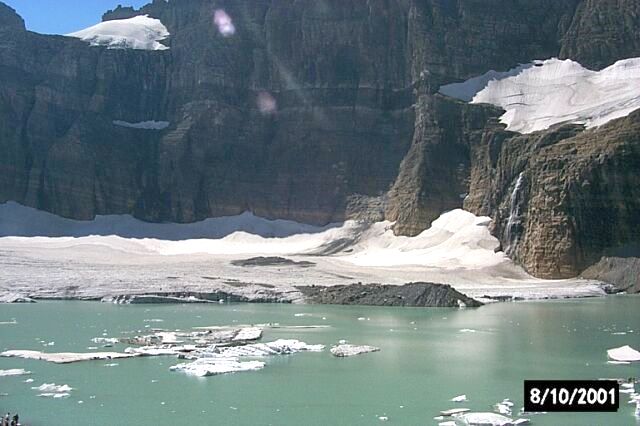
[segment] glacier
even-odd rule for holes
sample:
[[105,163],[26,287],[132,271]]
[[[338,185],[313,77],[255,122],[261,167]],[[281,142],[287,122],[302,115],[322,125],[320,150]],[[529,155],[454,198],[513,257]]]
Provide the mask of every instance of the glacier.
[[501,118],[508,130],[525,134],[546,129],[554,125],[565,123],[583,124],[587,128],[598,127],[614,119],[624,117],[640,107],[640,58],[632,58],[621,60],[600,71],[593,71],[585,68],[576,61],[553,59],[539,60],[527,65],[523,65],[503,73],[492,71],[482,76],[473,78],[462,83],[456,83],[442,86],[439,91],[445,95],[476,104],[489,104],[501,107],[506,111]]
[[70,37],[78,38],[89,43],[93,46],[105,46],[110,49],[130,49],[156,51],[165,50],[170,48],[159,41],[165,40],[171,34],[159,19],[150,18],[148,15],[139,15],[131,18],[105,21],[85,29],[66,35]]

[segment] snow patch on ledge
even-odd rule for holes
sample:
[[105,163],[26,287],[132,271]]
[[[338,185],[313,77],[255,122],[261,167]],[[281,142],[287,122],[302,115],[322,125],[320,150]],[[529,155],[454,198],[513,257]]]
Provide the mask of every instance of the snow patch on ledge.
[[114,120],[112,123],[117,126],[136,129],[151,130],[162,130],[167,128],[171,123],[167,121],[154,121],[154,120],[139,122],[134,123],[121,120]]
[[633,58],[622,60],[600,71],[592,71],[584,68],[577,62],[553,58],[545,61],[535,61],[531,64],[518,67],[504,73],[490,72],[482,76],[471,79],[465,82],[442,86],[439,93],[476,104],[486,103],[501,107],[507,111],[501,118],[501,122],[507,125],[507,129],[525,134],[546,129],[556,124],[565,123],[583,124],[588,128],[600,126],[612,120],[626,116],[640,107],[640,58]]
[[459,83],[454,83],[446,85],[440,87],[439,92],[444,95],[468,102],[472,101],[475,95],[487,87],[490,82],[495,80],[497,81],[520,74],[524,70],[533,66],[533,64],[522,64],[517,67],[505,72],[500,72],[493,70],[491,70],[484,74]]
[[165,40],[170,34],[167,29],[159,19],[150,18],[147,14],[126,19],[105,21],[88,28],[72,33],[66,36],[78,38],[89,43],[93,46],[105,46],[111,49],[131,49],[156,51],[169,49],[169,47],[160,43],[160,41]]

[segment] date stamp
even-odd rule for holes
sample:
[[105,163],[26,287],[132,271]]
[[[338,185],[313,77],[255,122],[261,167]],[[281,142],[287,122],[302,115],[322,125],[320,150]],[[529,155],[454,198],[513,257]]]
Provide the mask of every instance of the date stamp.
[[530,412],[616,412],[619,407],[619,385],[617,381],[606,380],[524,380],[524,410]]

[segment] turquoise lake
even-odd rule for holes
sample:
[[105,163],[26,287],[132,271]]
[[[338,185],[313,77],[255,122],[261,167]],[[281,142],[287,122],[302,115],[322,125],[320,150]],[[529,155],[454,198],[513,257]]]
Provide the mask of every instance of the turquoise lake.
[[[254,304],[198,305],[115,305],[93,302],[42,302],[26,305],[0,305],[0,322],[15,320],[16,324],[0,324],[0,350],[29,349],[50,352],[87,352],[93,337],[120,337],[149,332],[150,327],[187,330],[198,326],[278,323],[283,326],[326,325],[331,327],[314,329],[266,328],[262,341],[290,338],[328,346],[324,352],[269,357],[263,370],[200,378],[169,371],[169,367],[182,361],[172,357],[140,358],[58,365],[34,360],[0,358],[0,369],[23,368],[33,372],[28,376],[0,377],[0,408],[0,412],[19,412],[24,425],[313,425],[438,425],[434,418],[443,409],[465,407],[477,411],[491,411],[491,406],[507,397],[516,403],[514,414],[523,406],[523,379],[584,379],[640,377],[640,365],[607,365],[606,349],[626,345],[640,348],[640,296],[614,296],[592,299],[494,304],[477,309],[388,308],[349,306]],[[546,414],[530,416],[533,425],[640,425],[623,394],[619,413]],[[333,358],[327,348],[344,338],[351,343],[379,346],[382,351],[344,359]],[[40,398],[32,387],[46,383],[67,384],[73,388],[70,397],[61,399]],[[452,397],[465,393],[470,401],[462,404],[448,402]],[[126,345],[117,345],[104,351],[122,351]]]

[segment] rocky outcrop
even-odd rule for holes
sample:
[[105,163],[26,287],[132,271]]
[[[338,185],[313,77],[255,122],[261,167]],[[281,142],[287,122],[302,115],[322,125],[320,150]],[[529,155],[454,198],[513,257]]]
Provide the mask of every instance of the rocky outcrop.
[[[320,224],[354,218],[366,220],[395,219],[397,234],[416,235],[443,211],[463,206],[496,219],[495,231],[510,255],[534,274],[546,277],[574,276],[609,249],[637,238],[635,172],[634,117],[595,132],[567,126],[524,137],[507,132],[496,121],[501,112],[491,107],[466,105],[435,94],[441,85],[537,59],[560,55],[598,69],[624,57],[640,56],[637,0],[550,0],[512,1],[500,0],[386,0],[293,2],[286,0],[155,1],[139,10],[122,6],[106,14],[105,21],[145,14],[161,20],[171,33],[164,51],[110,50],[67,37],[38,35],[25,30],[22,19],[0,2],[0,202],[11,200],[71,218],[89,219],[98,214],[128,213],[148,221],[188,222],[250,210],[260,216]],[[233,20],[237,32],[229,38],[221,35],[211,21],[215,8],[223,8]],[[147,130],[114,125],[117,120],[133,123],[153,120],[169,122],[167,129]],[[269,99],[275,110],[260,108],[260,100]]]
[[407,154],[401,163],[398,176],[389,193],[386,214],[387,219],[396,222],[394,230],[397,234],[415,236],[425,229],[444,212],[462,207],[463,199],[467,196],[472,158],[469,149],[473,141],[480,140],[489,120],[497,113],[497,109],[472,106],[436,95],[425,94],[420,97],[416,106],[416,126],[413,142]]
[[581,276],[587,279],[591,279],[603,281],[612,284],[616,291],[621,291],[629,293],[640,293],[640,248],[637,244],[620,247],[615,250],[608,250],[599,261],[592,265],[582,272]]
[[478,214],[491,214],[494,218],[494,233],[500,238],[505,251],[535,276],[553,278],[566,278],[575,276],[590,265],[598,261],[605,251],[640,241],[640,189],[640,110],[629,116],[612,122],[599,128],[583,131],[581,126],[569,125],[527,135],[515,135],[500,131],[488,132],[483,140],[472,149],[475,158],[473,174],[481,184],[473,186],[464,207]]
[[448,285],[421,282],[405,284],[401,286],[395,285],[367,284],[356,284],[332,286],[301,286],[297,289],[302,292],[307,302],[321,304],[352,305],[424,307],[480,307],[482,303],[459,292]]
[[562,39],[562,46],[560,52],[560,58],[571,58],[592,69],[600,69],[612,64],[621,58],[636,57],[640,49],[640,3],[636,0],[584,0],[579,5],[568,30]]

